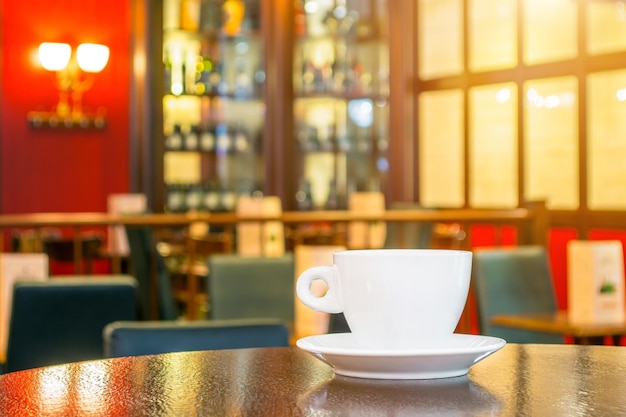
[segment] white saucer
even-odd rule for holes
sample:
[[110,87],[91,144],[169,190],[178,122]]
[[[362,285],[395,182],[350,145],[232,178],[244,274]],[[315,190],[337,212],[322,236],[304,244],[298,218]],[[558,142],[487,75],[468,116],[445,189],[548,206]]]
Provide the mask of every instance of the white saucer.
[[460,334],[454,334],[438,348],[427,348],[411,350],[397,350],[371,349],[360,347],[351,333],[340,333],[305,337],[297,341],[297,346],[315,356],[333,367],[336,374],[353,377],[380,379],[428,379],[454,377],[467,374],[471,366],[500,349],[506,344],[505,340],[499,338],[487,336]]

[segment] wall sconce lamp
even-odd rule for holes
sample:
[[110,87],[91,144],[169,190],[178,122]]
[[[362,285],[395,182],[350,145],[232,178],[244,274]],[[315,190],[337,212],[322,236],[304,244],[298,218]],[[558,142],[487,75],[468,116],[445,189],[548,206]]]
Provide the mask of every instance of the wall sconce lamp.
[[72,47],[66,43],[60,43],[44,42],[39,45],[38,54],[39,61],[44,69],[56,73],[56,86],[59,92],[59,101],[52,112],[36,111],[29,112],[27,117],[29,125],[33,127],[70,128],[76,127],[85,128],[91,127],[100,129],[105,127],[106,123],[103,110],[99,110],[94,116],[84,112],[82,106],[82,95],[93,86],[95,74],[101,72],[108,62],[110,52],[107,46],[98,44],[86,43],[78,45],[74,58],[72,54]]

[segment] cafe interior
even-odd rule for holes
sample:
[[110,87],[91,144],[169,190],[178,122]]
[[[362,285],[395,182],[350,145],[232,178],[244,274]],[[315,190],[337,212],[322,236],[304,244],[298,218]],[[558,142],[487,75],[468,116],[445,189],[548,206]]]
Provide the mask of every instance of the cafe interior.
[[[621,0],[117,0],[0,1],[0,348],[6,371],[116,356],[167,350],[166,339],[189,340],[182,350],[246,347],[246,342],[291,345],[302,336],[349,331],[342,316],[309,310],[294,296],[295,279],[308,267],[333,264],[332,252],[348,249],[433,249],[473,251],[474,261],[470,292],[457,332],[503,337],[507,342],[622,345],[626,333],[623,248],[626,231],[626,4]],[[159,328],[205,328],[206,336],[177,335],[159,339]],[[94,283],[123,291],[106,306],[99,306]],[[115,346],[116,330],[141,329],[149,331]],[[248,333],[219,333],[244,324]]]

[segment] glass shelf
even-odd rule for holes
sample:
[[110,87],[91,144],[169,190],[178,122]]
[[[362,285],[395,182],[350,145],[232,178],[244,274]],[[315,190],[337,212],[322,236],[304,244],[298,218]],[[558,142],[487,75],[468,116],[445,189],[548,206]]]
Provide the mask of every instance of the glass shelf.
[[265,66],[260,8],[261,0],[164,0],[163,53],[164,88],[163,107],[163,127],[165,210],[176,212],[191,210],[233,210],[237,195],[250,194],[263,188],[264,163],[262,154],[265,111]]
[[[388,169],[387,155],[389,108],[389,53],[386,29],[388,3],[384,0],[344,1],[319,1],[295,2],[294,80],[294,139],[298,153],[293,170],[298,179],[296,194],[297,207],[301,209],[345,209],[349,194],[358,191],[380,191],[382,180]],[[297,196],[307,196],[308,201],[301,201]]]

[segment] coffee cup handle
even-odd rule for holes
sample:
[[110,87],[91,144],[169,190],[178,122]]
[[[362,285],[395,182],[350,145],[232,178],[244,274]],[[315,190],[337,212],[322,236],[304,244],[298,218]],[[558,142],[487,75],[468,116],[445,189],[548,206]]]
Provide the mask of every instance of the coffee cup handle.
[[[337,272],[335,266],[317,266],[305,270],[299,277],[297,281],[296,288],[297,295],[304,304],[313,309],[324,312],[331,313],[341,313],[343,309],[339,293],[339,287],[337,277]],[[311,291],[311,287],[313,282],[318,279],[324,281],[328,287],[326,294],[320,297],[315,296]]]

